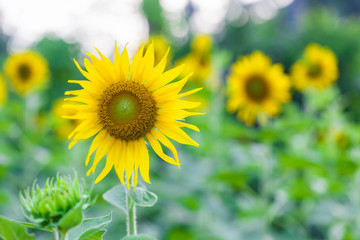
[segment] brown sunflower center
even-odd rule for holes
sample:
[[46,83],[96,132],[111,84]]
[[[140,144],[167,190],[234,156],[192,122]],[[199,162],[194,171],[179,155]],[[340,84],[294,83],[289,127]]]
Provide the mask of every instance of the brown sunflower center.
[[313,64],[309,66],[307,73],[309,77],[315,78],[321,75],[322,71],[322,67],[320,65],[316,64]]
[[268,92],[269,92],[268,86],[264,78],[260,76],[251,76],[247,81],[245,85],[245,89],[247,94],[250,99],[254,101],[259,102],[263,101],[268,96]]
[[18,69],[18,73],[21,80],[25,82],[26,81],[30,78],[31,74],[31,70],[29,66],[26,64],[23,64],[19,65]]
[[151,92],[144,85],[137,82],[129,81],[125,81],[112,84],[104,91],[100,100],[99,101],[99,112],[100,122],[109,133],[111,135],[118,139],[129,141],[133,141],[145,136],[154,126],[156,121],[157,111],[156,103]]

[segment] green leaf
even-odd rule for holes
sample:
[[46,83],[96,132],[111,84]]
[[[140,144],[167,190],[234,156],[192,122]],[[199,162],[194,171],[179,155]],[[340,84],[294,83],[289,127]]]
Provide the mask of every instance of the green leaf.
[[143,207],[151,207],[156,203],[158,199],[157,195],[143,188],[139,187],[138,187],[134,190],[130,190],[129,192],[130,197],[136,205]]
[[34,240],[35,238],[33,234],[29,234],[26,227],[23,223],[8,219],[1,216],[0,217],[0,238],[2,238],[8,240]]
[[149,236],[143,235],[130,235],[132,236],[127,236],[121,239],[122,240],[157,240],[154,238]]
[[103,194],[103,199],[110,203],[112,205],[123,210],[126,214],[127,212],[126,195],[126,191],[124,187],[122,185],[118,185]]
[[64,229],[68,229],[72,228],[81,223],[82,219],[82,205],[80,202],[78,205],[74,207],[74,208],[61,218],[61,219],[58,224],[58,227]]
[[111,222],[112,217],[110,212],[109,214],[101,217],[95,218],[87,219],[82,222],[77,226],[69,230],[68,234],[67,234],[69,239],[74,240],[95,240],[102,239],[102,237],[105,232],[103,229],[107,224]]
[[92,235],[87,237],[86,240],[102,240],[102,236],[105,234],[106,230],[102,230]]

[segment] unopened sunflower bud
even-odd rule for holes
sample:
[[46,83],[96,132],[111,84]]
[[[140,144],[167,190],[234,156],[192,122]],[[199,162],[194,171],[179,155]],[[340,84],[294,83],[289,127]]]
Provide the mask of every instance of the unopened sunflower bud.
[[44,188],[41,188],[34,182],[32,189],[28,188],[27,190],[20,194],[21,203],[25,211],[25,218],[32,223],[38,224],[38,228],[43,229],[52,229],[56,228],[66,230],[71,228],[80,223],[82,219],[83,211],[90,207],[95,202],[90,200],[90,196],[91,190],[85,193],[85,187],[79,185],[77,175],[73,180],[69,177],[64,178],[57,175],[56,179],[52,178],[46,180]]

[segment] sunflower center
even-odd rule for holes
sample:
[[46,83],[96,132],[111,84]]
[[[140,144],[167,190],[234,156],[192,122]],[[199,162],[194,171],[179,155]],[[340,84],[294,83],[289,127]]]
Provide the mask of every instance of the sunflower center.
[[247,94],[249,98],[257,102],[261,102],[262,101],[267,97],[268,93],[268,87],[265,81],[262,77],[256,76],[252,76],[254,77],[249,78],[245,85],[245,89]]
[[110,135],[115,137],[115,138],[127,141],[133,141],[145,136],[155,125],[157,110],[156,103],[152,95],[152,92],[147,89],[144,85],[137,82],[129,81],[125,81],[112,84],[104,91],[100,100],[99,101],[99,111],[98,111],[100,122]]
[[21,64],[18,68],[18,72],[20,77],[23,81],[27,81],[29,79],[31,75],[31,71],[30,67],[26,64]]
[[135,96],[131,94],[123,94],[119,96],[114,98],[110,107],[110,112],[116,121],[121,122],[125,122],[130,121],[135,118],[136,118],[139,109],[138,98]]
[[307,72],[308,76],[312,77],[313,78],[317,77],[321,74],[322,70],[321,66],[316,64],[314,64],[309,67]]

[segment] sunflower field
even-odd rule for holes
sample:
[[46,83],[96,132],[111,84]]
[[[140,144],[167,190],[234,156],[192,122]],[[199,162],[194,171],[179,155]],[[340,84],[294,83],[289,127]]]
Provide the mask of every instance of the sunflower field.
[[120,0],[116,1],[80,0],[75,1],[13,0],[0,3],[0,240],[293,240],[360,240],[360,3],[356,0]]

